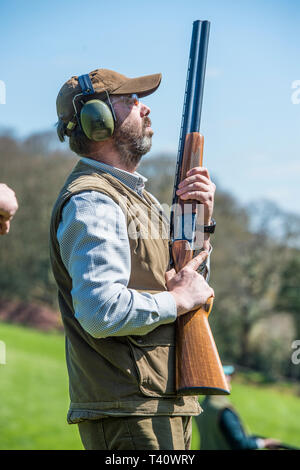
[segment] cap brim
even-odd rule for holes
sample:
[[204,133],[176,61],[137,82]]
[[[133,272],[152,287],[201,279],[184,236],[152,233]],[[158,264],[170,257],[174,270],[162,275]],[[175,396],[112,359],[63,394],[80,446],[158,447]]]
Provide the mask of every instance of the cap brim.
[[161,81],[162,75],[160,74],[156,74],[139,77],[126,80],[120,87],[111,92],[111,94],[127,94],[136,93],[140,97],[144,97],[154,92],[159,86]]

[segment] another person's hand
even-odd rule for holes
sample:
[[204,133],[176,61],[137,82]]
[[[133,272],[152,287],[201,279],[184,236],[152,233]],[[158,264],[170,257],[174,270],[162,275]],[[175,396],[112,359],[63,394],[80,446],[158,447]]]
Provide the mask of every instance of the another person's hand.
[[216,188],[215,184],[211,181],[208,170],[203,167],[195,167],[188,171],[185,178],[179,185],[176,193],[181,199],[186,200],[190,199],[200,201],[204,206],[204,224],[209,225],[212,217],[214,205],[214,197]]
[[0,184],[0,235],[4,235],[8,233],[10,229],[10,222],[15,214],[18,208],[18,203],[14,191],[5,184]]
[[279,448],[281,443],[279,440],[271,438],[266,438],[268,439],[264,439],[264,448],[267,449],[274,449],[272,450]]
[[204,262],[208,255],[208,251],[203,251],[194,258],[183,268],[177,273],[174,268],[165,273],[167,289],[173,296],[176,302],[178,316],[196,309],[204,305],[210,297],[214,296],[214,291],[208,284],[202,275],[201,275],[196,271],[200,265]]

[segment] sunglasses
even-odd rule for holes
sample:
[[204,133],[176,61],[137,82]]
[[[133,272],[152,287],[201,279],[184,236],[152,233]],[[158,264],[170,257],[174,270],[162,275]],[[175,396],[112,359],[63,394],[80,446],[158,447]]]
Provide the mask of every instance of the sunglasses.
[[136,106],[139,104],[139,98],[137,94],[129,94],[131,95],[126,95],[114,96],[114,102],[121,100],[123,102],[129,105],[133,105]]

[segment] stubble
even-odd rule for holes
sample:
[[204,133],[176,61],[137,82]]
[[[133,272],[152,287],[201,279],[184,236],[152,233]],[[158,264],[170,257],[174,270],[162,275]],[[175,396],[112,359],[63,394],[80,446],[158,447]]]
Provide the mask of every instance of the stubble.
[[151,125],[151,120],[146,115],[143,119],[143,123],[142,130],[135,127],[130,123],[125,121],[121,123],[117,123],[114,138],[115,145],[119,153],[121,159],[128,169],[133,169],[137,167],[143,155],[144,155],[150,151],[152,144],[152,137],[153,131],[147,134],[146,131],[147,127]]

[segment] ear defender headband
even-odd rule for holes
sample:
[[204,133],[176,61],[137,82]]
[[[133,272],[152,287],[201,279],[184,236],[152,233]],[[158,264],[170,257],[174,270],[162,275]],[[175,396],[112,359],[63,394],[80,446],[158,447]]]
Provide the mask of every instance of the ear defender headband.
[[81,102],[83,105],[79,115],[77,110],[75,101],[80,96],[84,96],[93,95],[95,92],[90,78],[88,74],[78,76],[78,81],[82,92],[74,96],[73,101],[73,106],[78,124],[88,139],[99,142],[103,141],[109,138],[113,135],[116,118],[107,90],[106,93],[109,106],[105,102],[98,99],[93,99],[86,102]]

